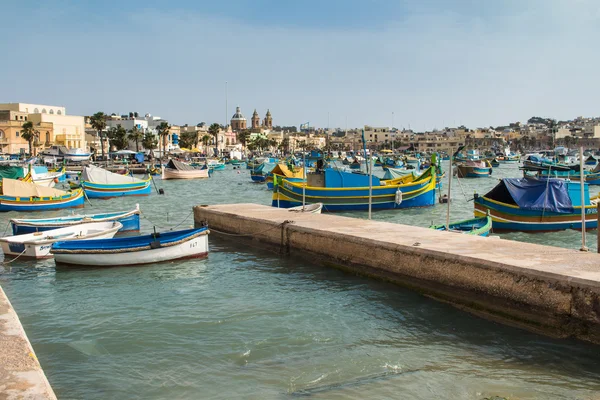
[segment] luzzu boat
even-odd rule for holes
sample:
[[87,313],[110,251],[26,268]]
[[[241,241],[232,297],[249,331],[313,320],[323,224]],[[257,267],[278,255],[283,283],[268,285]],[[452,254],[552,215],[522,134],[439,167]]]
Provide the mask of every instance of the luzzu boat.
[[[451,223],[448,226],[450,232],[454,232],[461,233],[469,235],[484,236],[488,236],[492,228],[492,218],[488,215],[485,216]],[[439,225],[433,225],[429,227],[436,230],[446,231],[446,224],[441,224]]]
[[[537,172],[539,178],[556,178],[567,179],[575,181],[581,181],[581,175],[579,170],[560,171],[556,170],[541,170]],[[600,172],[588,171],[584,171],[585,182],[590,185],[600,185]]]
[[[582,224],[581,217],[580,183],[551,178],[547,179],[526,178],[506,178],[484,196],[474,195],[474,216],[481,217],[490,214],[494,231],[554,231],[568,229],[581,229]],[[591,204],[589,197],[588,185],[584,183],[585,215],[585,223],[586,229],[597,229],[597,207]]]
[[278,163],[273,169],[272,171],[268,173],[266,179],[267,187],[272,190],[274,186],[274,181],[279,178],[294,179],[304,180],[303,167],[296,167],[282,163]]
[[71,192],[67,192],[53,188],[37,185],[31,182],[17,180],[5,178],[2,181],[2,193],[0,196],[0,211],[40,211],[53,210],[67,208],[78,208],[83,207],[84,201],[84,195],[82,190],[78,189]]
[[[306,204],[323,203],[323,211],[367,210],[369,202],[369,176],[364,174],[358,174],[328,168],[321,172],[308,174],[304,197]],[[377,176],[372,176],[372,209],[396,209],[414,207],[434,206],[436,199],[436,167],[431,167],[422,174],[416,177],[411,174],[406,176],[391,180],[380,180]],[[302,205],[304,182],[294,182],[284,179],[277,185],[272,198],[272,206],[286,208],[294,207]]]
[[151,194],[151,177],[143,180],[129,176],[120,175],[95,166],[88,166],[83,169],[80,179],[81,185],[86,195],[90,198],[107,198],[125,196],[144,196]]
[[457,164],[457,172],[459,178],[474,178],[487,177],[491,175],[492,171],[492,167],[488,160],[482,160],[480,161],[468,161]]
[[275,166],[275,165],[271,163],[264,162],[252,169],[251,173],[251,177],[252,181],[260,183],[265,182],[267,178],[267,176]]
[[53,218],[31,219],[10,219],[13,235],[18,235],[43,231],[82,224],[92,222],[104,222],[115,221],[123,224],[118,232],[136,231],[140,231],[140,211],[138,204],[135,209],[131,211],[126,211],[85,215],[76,214]]

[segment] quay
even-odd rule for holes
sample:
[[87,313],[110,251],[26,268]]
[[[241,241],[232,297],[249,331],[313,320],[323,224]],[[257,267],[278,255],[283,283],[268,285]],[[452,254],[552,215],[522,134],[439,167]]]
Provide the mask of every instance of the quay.
[[16,313],[12,307],[2,288],[0,286],[0,399],[23,399],[48,400],[57,399],[40,365]]
[[339,268],[354,273],[391,281],[485,318],[555,337],[573,337],[600,345],[600,254],[513,241],[493,237],[489,238],[432,230],[426,228],[326,214],[299,213],[257,204],[227,204],[194,207],[194,217],[196,226],[207,222],[213,235],[238,241],[244,239],[277,248],[281,254],[302,257],[323,266]]

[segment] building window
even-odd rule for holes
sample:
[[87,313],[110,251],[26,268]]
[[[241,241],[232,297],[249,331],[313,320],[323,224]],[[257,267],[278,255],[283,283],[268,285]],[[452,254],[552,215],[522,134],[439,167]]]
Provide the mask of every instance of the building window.
[[47,131],[45,135],[46,137],[46,143],[49,143],[50,141],[50,133],[48,132]]
[[54,114],[54,110],[50,109],[49,114]]
[[16,131],[16,137],[19,137],[19,131]]
[[58,110],[57,113],[57,115],[62,115],[62,111],[60,110]]
[[39,113],[39,109],[37,108],[35,108],[34,111],[34,113]]
[[46,108],[42,109],[42,113],[47,113],[46,109],[44,109]]

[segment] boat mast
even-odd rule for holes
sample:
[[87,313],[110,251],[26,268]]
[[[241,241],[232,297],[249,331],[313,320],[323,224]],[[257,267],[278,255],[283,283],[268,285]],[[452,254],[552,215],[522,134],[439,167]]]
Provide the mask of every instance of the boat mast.
[[[371,220],[372,214],[372,159],[369,155],[367,167],[369,175],[369,192],[368,213],[368,219]],[[366,143],[364,133],[364,127],[362,130],[363,152],[364,150],[365,161],[367,160],[367,156]]]
[[446,231],[449,231],[450,213],[450,203],[451,189],[451,185],[453,177],[453,160],[454,156],[452,155],[450,156],[449,167],[449,175],[448,184],[447,201],[447,205],[446,226]]

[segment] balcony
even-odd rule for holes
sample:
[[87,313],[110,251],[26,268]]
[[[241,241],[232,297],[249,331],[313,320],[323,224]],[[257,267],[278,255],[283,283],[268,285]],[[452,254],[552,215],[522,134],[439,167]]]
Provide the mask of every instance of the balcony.
[[0,139],[0,144],[9,144],[9,142],[8,138],[3,137],[1,138]]

